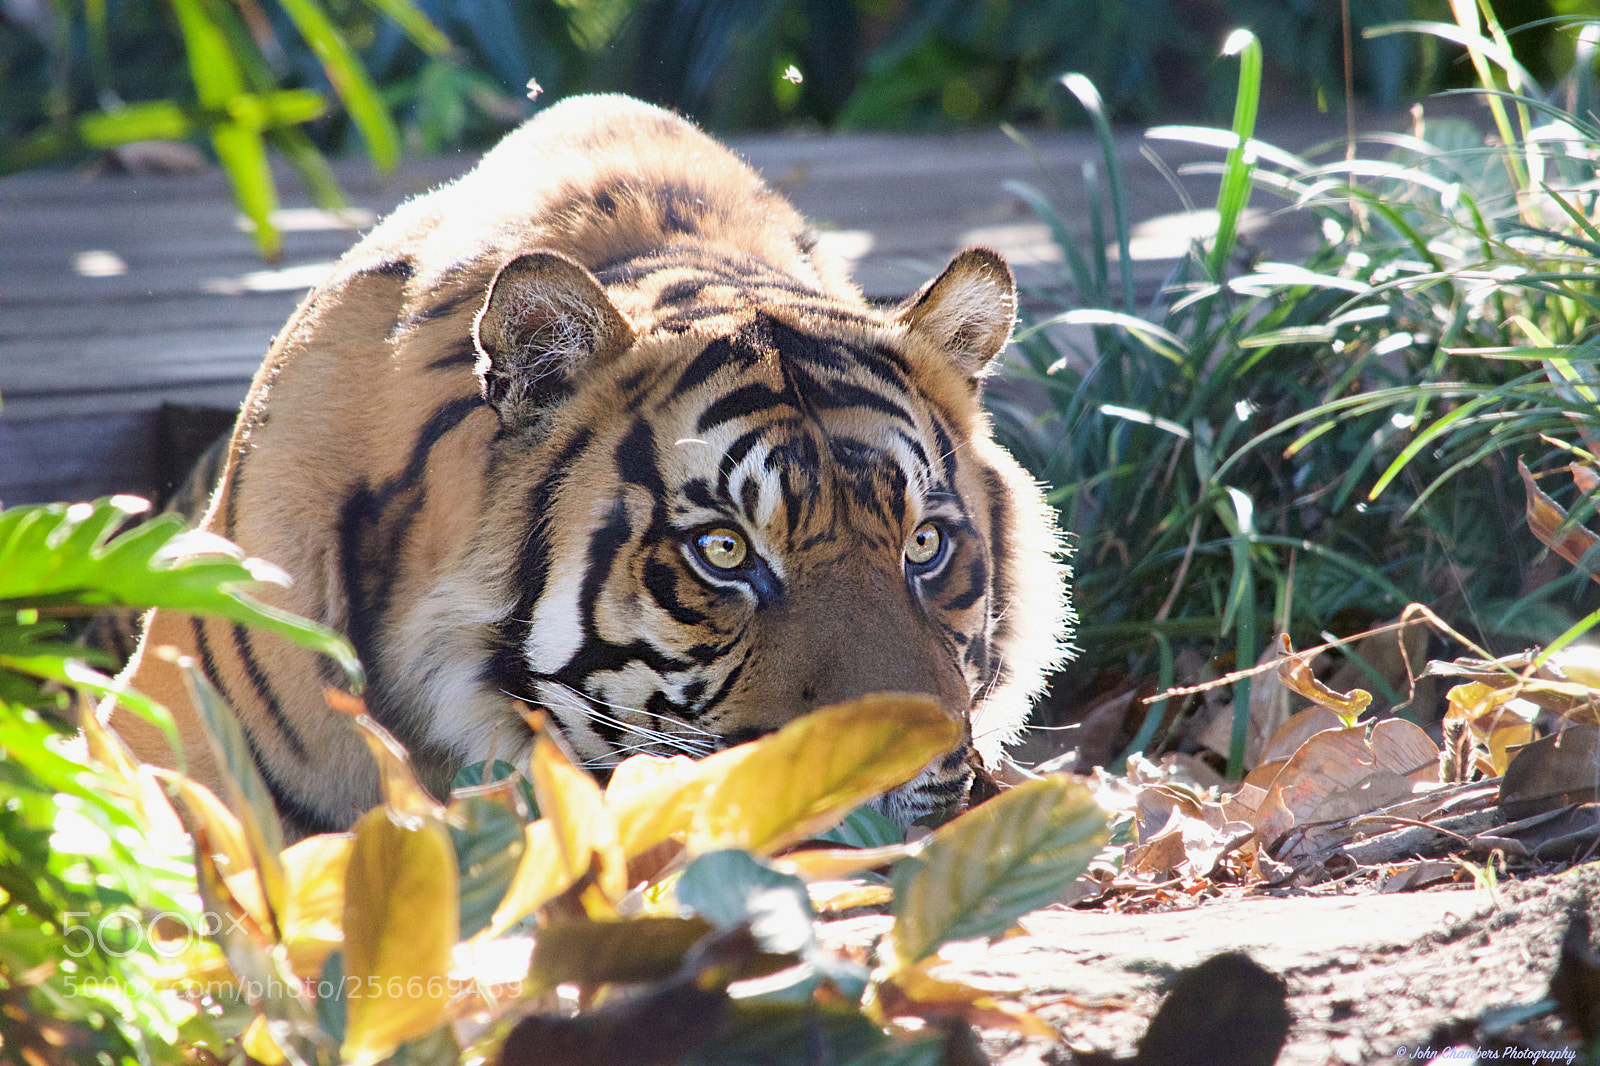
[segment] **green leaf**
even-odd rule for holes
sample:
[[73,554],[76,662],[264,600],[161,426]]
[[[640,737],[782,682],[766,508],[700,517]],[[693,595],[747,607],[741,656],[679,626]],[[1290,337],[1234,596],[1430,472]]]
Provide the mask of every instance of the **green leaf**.
[[286,899],[284,876],[279,857],[283,849],[281,826],[273,799],[256,763],[252,747],[232,710],[197,665],[190,661],[180,660],[179,664],[189,696],[205,725],[216,763],[226,769],[224,798],[239,819],[256,862],[263,894],[275,922],[279,921]]
[[342,953],[334,950],[325,960],[320,974],[316,1007],[318,1027],[334,1042],[343,1042],[347,1018],[347,986]]
[[804,882],[797,877],[774,870],[743,851],[728,849],[700,855],[686,868],[675,886],[678,901],[720,929],[748,923],[762,948],[775,953],[798,954],[812,939],[813,914]]
[[[816,1063],[849,1063],[853,1066],[876,1066],[881,1063],[909,1066],[907,1061],[894,1056],[898,1048],[883,1031],[855,1007],[815,1004],[775,1004],[736,999],[717,1035],[682,1058],[682,1066],[748,1066],[754,1062],[769,1066],[811,1066]],[[909,1061],[932,1066],[941,1060],[937,1056]],[[942,1039],[933,1046],[942,1050]]]
[[497,759],[491,764],[484,762],[473,763],[461,768],[452,780],[450,791],[469,789],[505,780],[514,780],[531,820],[539,817],[539,811],[533,792],[531,783],[523,773],[510,763]]
[[521,812],[512,796],[503,792],[492,792],[487,794],[456,796],[449,805],[447,821],[455,850],[460,884],[460,936],[465,939],[486,928],[510,885],[520,862],[525,846],[526,807]]
[[866,849],[903,843],[905,834],[899,825],[870,806],[863,806],[855,809],[836,827],[813,838],[814,840],[830,842],[848,847]]
[[897,865],[893,877],[895,922],[891,935],[891,969],[909,966],[937,951],[944,943],[998,935],[1010,928],[1021,915],[1051,903],[1085,869],[1107,839],[1106,817],[1084,785],[1065,778],[1046,778],[1014,788],[938,829],[920,854]]
[[847,998],[858,999],[866,988],[866,969],[823,950],[816,939],[813,913],[805,883],[797,877],[774,870],[743,851],[729,849],[700,855],[685,869],[675,886],[676,899],[721,930],[747,924],[761,950],[772,954],[797,956],[831,980]]
[[450,40],[431,20],[425,13],[407,0],[365,0],[368,6],[393,20],[413,43],[429,54],[438,57],[448,56],[452,49]]
[[112,538],[114,528],[149,505],[135,497],[118,496],[87,504],[30,505],[0,511],[0,607],[26,605],[59,610],[114,607],[159,608],[221,617],[266,629],[334,658],[357,687],[363,679],[360,664],[348,642],[330,629],[252,600],[241,590],[267,582],[285,584],[283,572],[260,560],[246,559],[237,547],[215,535],[187,531],[183,518],[173,514],[161,515]]
[[366,142],[369,155],[380,170],[387,171],[393,168],[399,156],[399,134],[391,117],[371,79],[338,29],[320,5],[312,0],[281,0],[283,9],[317,57],[334,88]]

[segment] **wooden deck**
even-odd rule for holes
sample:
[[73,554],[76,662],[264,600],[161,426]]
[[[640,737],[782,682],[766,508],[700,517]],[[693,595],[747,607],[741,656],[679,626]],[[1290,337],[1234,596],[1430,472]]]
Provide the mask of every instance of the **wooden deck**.
[[[180,472],[199,441],[229,421],[271,339],[310,285],[377,218],[401,202],[467,170],[474,156],[409,161],[385,179],[354,163],[336,166],[355,210],[344,220],[313,210],[285,175],[284,261],[269,267],[257,258],[219,172],[190,177],[36,173],[0,179],[0,502],[88,499],[114,491],[156,495]],[[1026,285],[1049,285],[1057,265],[1047,229],[1003,185],[1009,179],[1046,184],[1033,159],[998,131],[939,137],[869,134],[842,136],[766,136],[738,139],[733,144],[815,222],[827,243],[849,259],[869,296],[888,298],[907,295],[964,245],[987,244],[1009,257]],[[1184,242],[1174,219],[1182,200],[1138,150],[1142,139],[1131,133],[1119,141],[1121,161],[1146,241],[1135,252],[1141,291],[1152,293]],[[1033,144],[1053,178],[1077,194],[1083,164],[1100,156],[1089,134],[1037,134]],[[1252,239],[1280,257],[1295,254],[1311,242],[1304,219],[1278,220],[1263,212],[1249,222]],[[1262,131],[1271,142],[1296,150],[1339,133],[1333,122]],[[1170,165],[1221,154],[1166,143],[1159,150]],[[1214,195],[1215,179],[1187,179],[1195,202],[1204,206]],[[1065,205],[1079,234],[1089,230],[1084,204]]]

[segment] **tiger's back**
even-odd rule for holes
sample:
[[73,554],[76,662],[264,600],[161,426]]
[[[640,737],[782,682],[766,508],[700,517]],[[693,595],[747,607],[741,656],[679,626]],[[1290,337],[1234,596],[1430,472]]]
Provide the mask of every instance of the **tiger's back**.
[[[731,153],[680,119],[623,97],[583,97],[554,106],[510,135],[464,179],[404,205],[347,254],[288,322],[258,373],[233,435],[227,471],[204,525],[287,570],[295,582],[262,598],[347,633],[369,670],[368,708],[402,740],[437,790],[463,762],[516,755],[529,741],[512,699],[548,707],[582,758],[600,768],[635,750],[704,752],[767,731],[816,706],[873,691],[923,691],[972,724],[976,746],[991,758],[1020,725],[1043,670],[1059,658],[1067,604],[1050,515],[1037,490],[988,436],[977,379],[1008,337],[1015,305],[1010,273],[993,253],[968,251],[902,309],[875,309],[820,250],[802,218]],[[297,832],[343,827],[377,796],[375,768],[349,723],[325,710],[320,689],[340,680],[313,654],[231,624],[157,612],[145,641],[190,651],[238,711],[283,818]],[[173,665],[150,654],[135,662],[135,684],[175,708],[190,737],[195,727]],[[905,818],[958,792],[964,768],[954,756],[894,802]],[[142,756],[168,759],[157,734],[118,720]],[[192,768],[214,778],[200,745],[187,743]]]

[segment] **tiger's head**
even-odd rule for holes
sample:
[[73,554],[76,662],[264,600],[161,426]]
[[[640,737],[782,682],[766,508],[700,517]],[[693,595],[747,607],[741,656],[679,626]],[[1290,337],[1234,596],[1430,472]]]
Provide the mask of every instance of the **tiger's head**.
[[507,695],[549,709],[577,757],[599,771],[638,751],[700,755],[765,734],[818,707],[878,692],[925,693],[968,727],[966,744],[880,803],[902,823],[961,799],[973,749],[989,762],[1017,734],[1046,671],[1061,661],[1070,613],[1054,520],[1037,487],[992,439],[981,406],[981,379],[1010,336],[1017,300],[1010,270],[994,252],[964,251],[916,296],[890,311],[815,301],[717,301],[684,323],[553,251],[522,254],[499,268],[473,328],[483,393],[498,415],[487,512],[472,551],[493,580],[487,593],[446,583],[432,592],[422,633],[460,632],[463,612],[477,620],[460,661],[484,663],[478,680],[493,697],[437,723],[434,742],[460,751],[507,750]]

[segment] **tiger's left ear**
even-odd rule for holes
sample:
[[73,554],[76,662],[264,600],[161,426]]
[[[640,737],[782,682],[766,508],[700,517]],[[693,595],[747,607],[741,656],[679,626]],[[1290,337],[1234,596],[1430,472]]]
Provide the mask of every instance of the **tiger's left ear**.
[[977,378],[1004,347],[1011,334],[1017,310],[1016,288],[1011,270],[999,255],[986,248],[970,248],[955,255],[943,272],[903,305],[897,317],[912,331],[920,334],[944,349],[969,377]]
[[599,365],[625,352],[635,341],[635,332],[592,274],[581,265],[555,252],[539,251],[516,256],[500,269],[491,283],[485,303],[473,324],[473,338],[479,353],[478,370],[484,394],[507,427],[525,421],[562,392],[567,381],[588,367]]

